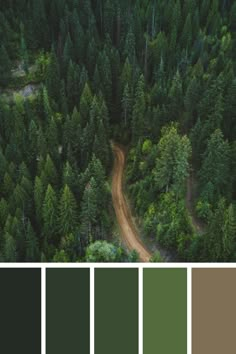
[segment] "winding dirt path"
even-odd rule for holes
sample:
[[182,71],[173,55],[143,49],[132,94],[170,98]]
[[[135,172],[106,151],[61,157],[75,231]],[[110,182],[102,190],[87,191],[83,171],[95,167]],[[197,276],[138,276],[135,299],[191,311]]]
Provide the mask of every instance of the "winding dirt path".
[[121,231],[121,235],[124,242],[129,250],[135,250],[137,251],[142,262],[147,262],[150,260],[151,254],[144,245],[140,238],[137,230],[132,219],[131,211],[125,199],[123,192],[123,175],[125,163],[125,153],[123,148],[119,144],[112,143],[112,146],[115,158],[114,163],[112,183],[112,195],[113,203],[118,223]]

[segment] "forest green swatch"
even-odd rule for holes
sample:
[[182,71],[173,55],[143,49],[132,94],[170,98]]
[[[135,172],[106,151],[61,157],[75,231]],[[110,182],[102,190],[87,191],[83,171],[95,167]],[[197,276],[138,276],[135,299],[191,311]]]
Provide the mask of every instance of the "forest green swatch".
[[143,282],[143,337],[144,349],[143,354],[187,354],[187,276],[186,269],[144,269]]
[[96,269],[95,272],[95,354],[138,354],[138,269],[117,269]]
[[47,269],[46,278],[46,354],[89,354],[90,348],[89,349],[90,312],[89,308],[90,302],[89,269],[81,269],[75,268],[71,269],[67,268],[63,269],[58,268],[56,269]]

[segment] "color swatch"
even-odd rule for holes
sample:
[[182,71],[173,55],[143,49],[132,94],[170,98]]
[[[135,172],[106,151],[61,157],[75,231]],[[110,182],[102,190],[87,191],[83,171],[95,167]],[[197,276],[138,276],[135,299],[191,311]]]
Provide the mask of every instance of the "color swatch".
[[159,269],[144,269],[143,274],[143,354],[155,354],[159,353],[164,354],[187,354],[187,274],[186,269]]
[[218,354],[235,354],[236,350],[236,339],[235,341],[236,332],[236,269],[193,269],[192,272],[192,354],[207,354],[211,353]]
[[59,268],[55,269],[47,269],[46,276],[46,353],[49,354],[89,354],[90,348],[90,337],[89,333],[90,329],[90,282],[89,269],[68,268],[62,269]]
[[19,268],[1,268],[0,273],[0,352],[6,354],[14,354],[18,353],[31,354],[41,354],[41,269],[33,269],[29,268],[25,269]]
[[138,354],[138,269],[128,269],[119,268],[107,269],[95,269],[95,354]]

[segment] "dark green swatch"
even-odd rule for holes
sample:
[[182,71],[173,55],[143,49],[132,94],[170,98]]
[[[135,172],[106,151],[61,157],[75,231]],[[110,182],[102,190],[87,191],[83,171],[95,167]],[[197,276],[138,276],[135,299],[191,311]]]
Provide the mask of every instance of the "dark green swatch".
[[41,269],[4,268],[0,268],[0,353],[9,354],[23,353],[26,354],[41,354]]
[[116,269],[107,269],[96,269],[95,272],[95,354],[138,354],[138,269]]
[[46,276],[46,354],[89,354],[89,350],[90,313],[90,304],[89,269],[68,268],[62,269],[59,268],[55,269],[47,269]]
[[143,354],[187,354],[187,276],[186,269],[144,269],[143,284],[143,333],[144,349]]

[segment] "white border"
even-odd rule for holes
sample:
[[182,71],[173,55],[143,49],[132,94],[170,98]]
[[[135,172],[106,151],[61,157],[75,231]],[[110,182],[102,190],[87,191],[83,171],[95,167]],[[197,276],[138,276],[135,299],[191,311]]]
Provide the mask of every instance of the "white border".
[[197,268],[236,268],[236,263],[176,263],[142,263],[137,263],[0,263],[0,268],[42,268],[40,269],[49,268],[88,268],[92,269],[97,268],[156,268],[184,268],[188,269]]

